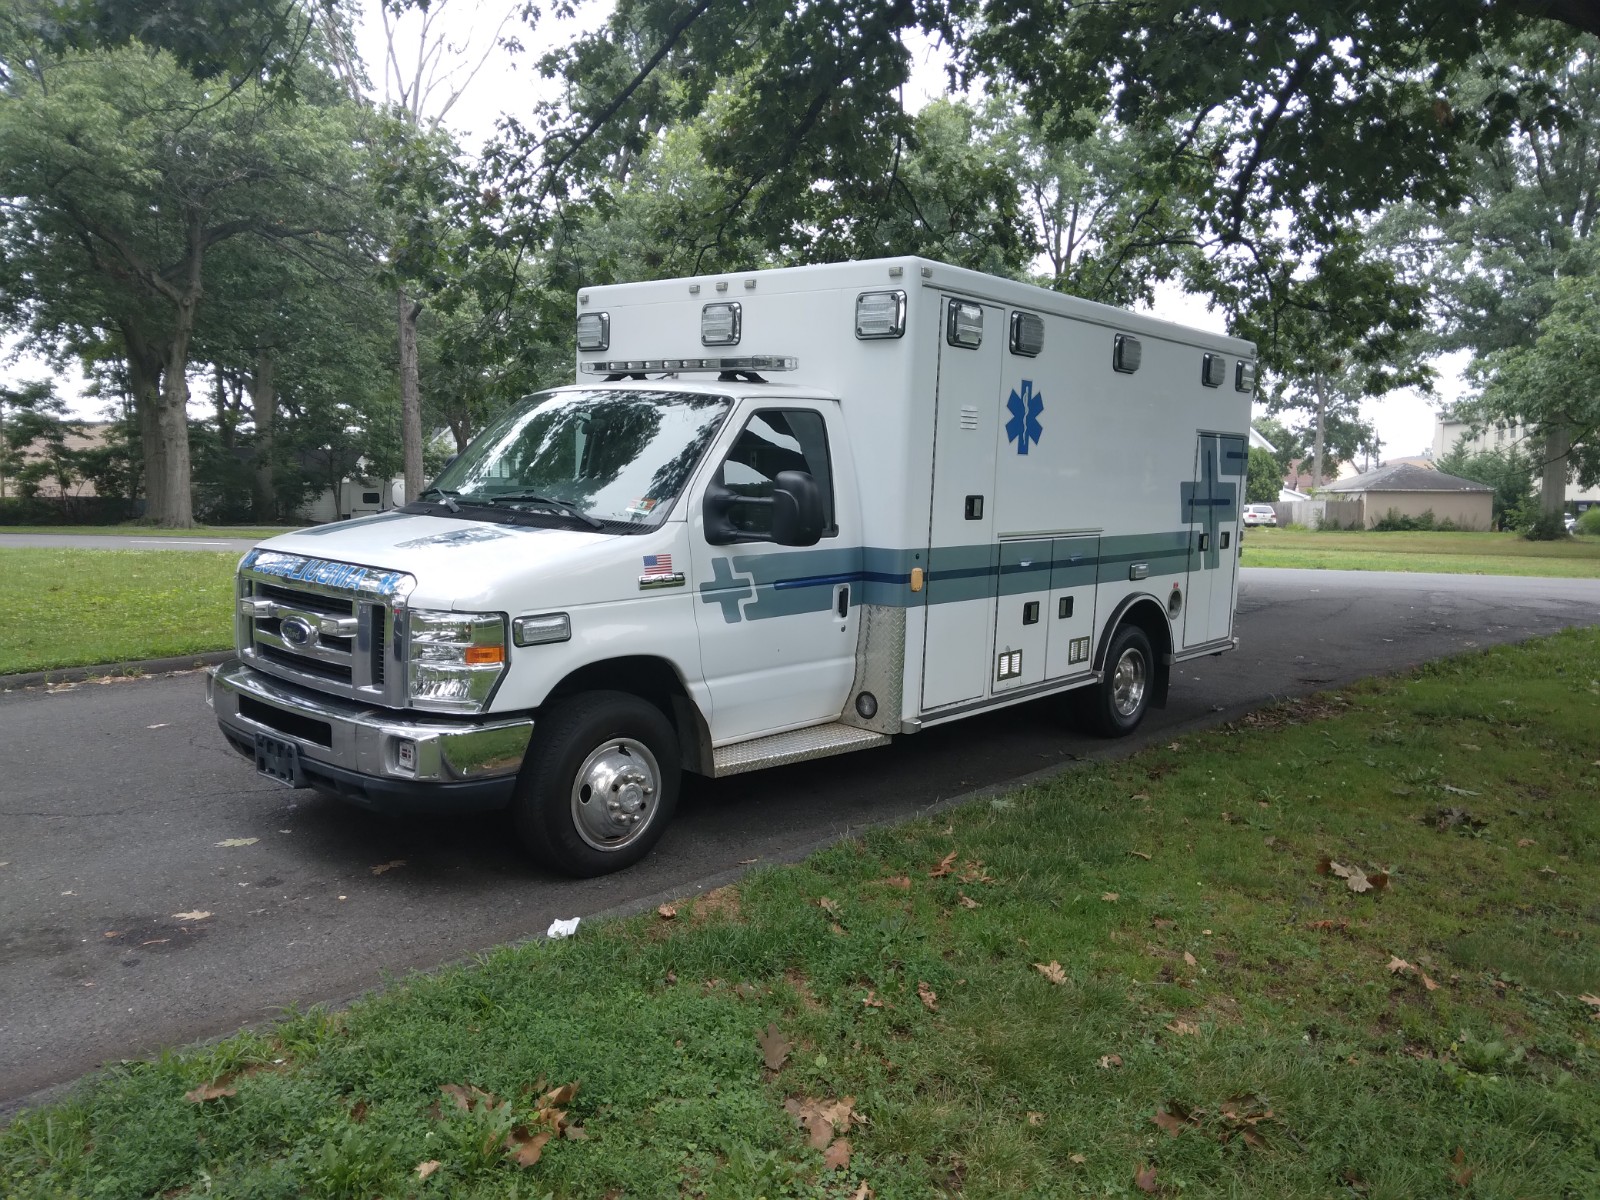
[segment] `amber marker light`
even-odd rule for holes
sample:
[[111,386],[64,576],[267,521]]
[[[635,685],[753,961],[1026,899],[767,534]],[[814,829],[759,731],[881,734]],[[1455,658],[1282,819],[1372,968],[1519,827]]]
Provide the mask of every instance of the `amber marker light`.
[[469,646],[465,652],[465,662],[469,665],[493,665],[503,663],[505,655],[503,646],[495,645]]

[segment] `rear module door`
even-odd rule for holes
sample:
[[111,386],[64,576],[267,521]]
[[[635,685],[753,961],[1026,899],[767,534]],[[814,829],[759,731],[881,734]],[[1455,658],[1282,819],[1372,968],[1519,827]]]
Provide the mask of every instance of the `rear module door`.
[[1188,649],[1226,638],[1231,630],[1239,551],[1238,543],[1246,459],[1245,439],[1235,436],[1202,433],[1198,438],[1192,482],[1184,486],[1186,516],[1190,526],[1183,646]]
[[940,332],[928,570],[925,592],[926,614],[922,708],[927,710],[984,697],[990,674],[990,644],[995,625],[997,550],[994,541],[994,489],[999,418],[996,400],[1005,332],[1000,308],[946,296],[939,306]]

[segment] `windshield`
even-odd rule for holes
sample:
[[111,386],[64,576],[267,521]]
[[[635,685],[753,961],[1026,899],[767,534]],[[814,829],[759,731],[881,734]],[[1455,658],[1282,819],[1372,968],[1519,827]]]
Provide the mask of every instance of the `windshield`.
[[483,432],[439,477],[424,499],[434,495],[445,502],[573,514],[580,519],[651,528],[662,521],[732,405],[726,397],[659,391],[595,390],[543,393],[524,399]]

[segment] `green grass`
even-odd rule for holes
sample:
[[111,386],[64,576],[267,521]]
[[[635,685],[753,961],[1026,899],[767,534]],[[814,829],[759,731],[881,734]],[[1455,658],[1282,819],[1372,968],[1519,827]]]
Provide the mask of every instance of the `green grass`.
[[1253,527],[1246,533],[1241,561],[1246,566],[1596,578],[1600,576],[1600,538],[1579,537],[1547,542],[1528,541],[1513,533],[1328,531],[1319,532]]
[[0,674],[171,656],[228,648],[232,642],[233,573],[239,557],[233,553],[9,548],[0,548]]
[[[337,1012],[294,1013],[273,1027],[149,1062],[118,1064],[63,1103],[23,1115],[0,1138],[0,1192],[21,1196],[856,1197],[865,1181],[876,1197],[1140,1196],[1134,1173],[1153,1166],[1163,1196],[1571,1199],[1600,1195],[1600,1029],[1587,996],[1600,984],[1600,632],[1587,631],[1438,664],[1415,674],[1265,711],[1231,726],[856,840],[678,906],[676,914],[585,925],[574,940],[501,949]],[[588,1139],[552,1141],[532,1168],[512,1166],[499,1151],[503,1131],[532,1117],[539,1090],[580,1081],[567,1115]],[[861,1116],[847,1168],[831,1172],[785,1112],[785,1100],[848,1098]],[[1317,864],[1325,858],[1390,875],[1385,890],[1358,895]],[[461,1112],[438,1089],[472,1084],[508,1102]],[[778,1071],[765,1070],[757,1033],[773,1024],[791,1045]],[[236,1094],[192,1104],[184,1092],[215,1081]],[[1176,1138],[1153,1123],[1160,1110],[1193,1116]],[[1468,809],[1471,819],[1438,828],[1439,810]],[[1054,984],[1034,964],[1061,964]],[[1390,973],[1392,955],[1419,969]],[[413,1168],[439,1161],[427,1182]]]
[[258,527],[202,526],[186,529],[171,529],[139,524],[122,524],[106,526],[78,526],[0,525],[0,534],[55,534],[150,537],[211,538],[239,538],[264,539],[295,530],[303,526]]

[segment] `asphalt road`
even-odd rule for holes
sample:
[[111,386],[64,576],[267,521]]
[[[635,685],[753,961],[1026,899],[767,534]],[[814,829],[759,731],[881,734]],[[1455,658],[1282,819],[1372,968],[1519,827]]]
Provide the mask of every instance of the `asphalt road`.
[[[646,863],[616,876],[580,883],[543,875],[519,858],[500,819],[392,821],[262,780],[217,734],[198,673],[0,695],[0,1115],[39,1089],[75,1078],[103,1061],[142,1055],[272,1016],[281,1006],[347,998],[380,984],[385,974],[427,968],[545,930],[552,919],[648,905],[722,881],[758,862],[787,860],[861,825],[909,816],[942,799],[1044,770],[1078,757],[1124,750],[1065,732],[1048,700],[1014,708],[858,754],[717,781],[691,781],[675,824]],[[1238,624],[1242,650],[1180,667],[1169,708],[1152,713],[1134,744],[1166,739],[1264,703],[1468,649],[1600,622],[1600,581],[1247,569],[1244,573]]]
[[0,534],[0,548],[65,548],[111,550],[195,550],[244,553],[264,539],[236,538],[211,538],[167,536],[104,535],[30,533],[26,534]]

